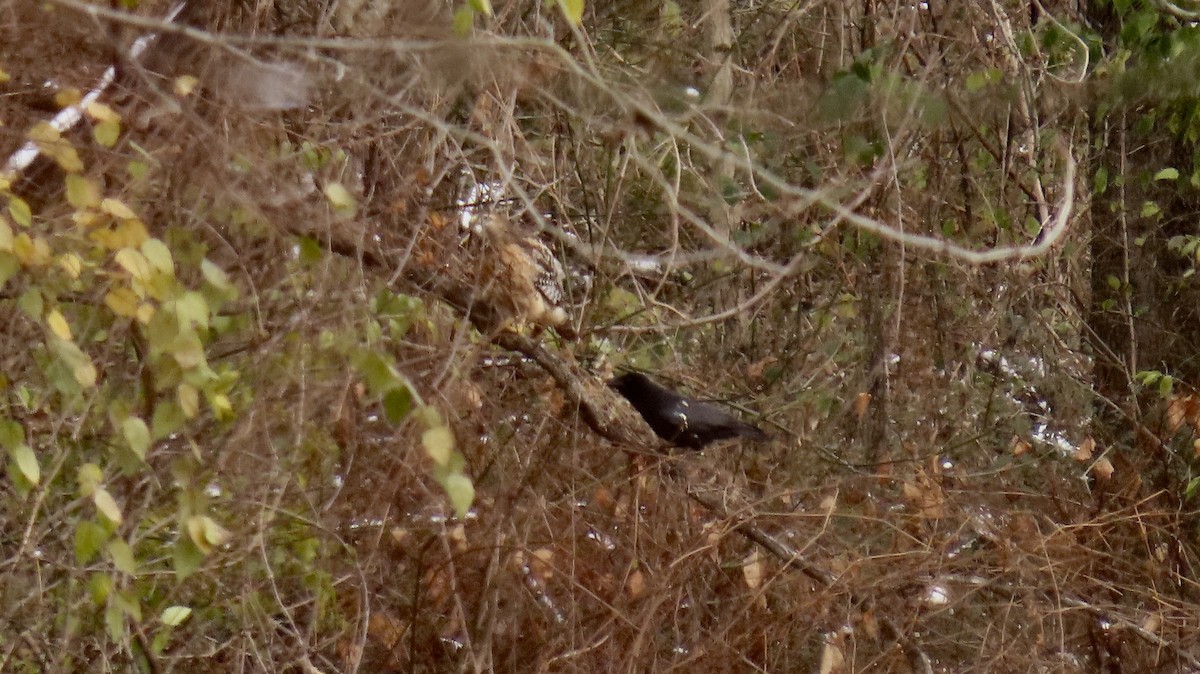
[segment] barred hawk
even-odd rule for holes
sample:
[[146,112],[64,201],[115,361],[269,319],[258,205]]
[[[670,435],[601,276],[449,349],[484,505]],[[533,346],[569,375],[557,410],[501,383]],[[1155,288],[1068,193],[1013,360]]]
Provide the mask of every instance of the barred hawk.
[[483,229],[489,248],[485,255],[483,269],[492,282],[492,297],[495,305],[508,313],[518,329],[522,324],[554,328],[565,337],[573,337],[566,312],[560,305],[565,297],[563,285],[565,277],[563,266],[548,247],[534,236],[517,232],[507,217],[499,214],[493,214],[485,217]]

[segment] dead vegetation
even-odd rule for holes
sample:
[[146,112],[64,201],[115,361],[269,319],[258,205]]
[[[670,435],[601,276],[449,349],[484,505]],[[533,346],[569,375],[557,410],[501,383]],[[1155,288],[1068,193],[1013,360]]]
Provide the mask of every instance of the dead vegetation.
[[[589,4],[577,26],[554,3],[507,3],[490,16],[447,5],[406,2],[190,2],[172,19],[165,3],[143,2],[131,11],[70,0],[0,8],[0,146],[8,158],[34,133],[42,158],[5,174],[0,301],[4,360],[0,417],[9,464],[0,559],[0,671],[560,672],[1191,671],[1199,668],[1191,471],[1200,408],[1188,394],[1196,366],[1186,349],[1194,297],[1184,251],[1190,191],[1160,195],[1163,166],[1183,166],[1163,131],[1133,112],[1107,129],[1098,121],[1123,102],[1085,60],[1127,16],[1080,16],[1066,3],[631,3]],[[624,367],[646,368],[687,390],[739,407],[774,435],[774,442],[668,454],[603,380]],[[494,264],[480,222],[501,213],[565,269],[560,322],[530,316],[532,275]],[[55,139],[33,130],[98,84],[111,64],[115,77],[82,122]]]

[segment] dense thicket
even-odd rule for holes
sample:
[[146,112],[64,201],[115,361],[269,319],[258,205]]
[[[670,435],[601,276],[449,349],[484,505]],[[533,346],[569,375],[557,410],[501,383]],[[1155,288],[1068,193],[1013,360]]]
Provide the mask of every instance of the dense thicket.
[[[1200,195],[1197,17],[1172,2],[934,2],[586,3],[453,4],[381,0],[188,2],[177,15],[162,1],[103,4],[56,0],[0,6],[0,325],[0,439],[9,463],[0,505],[0,671],[826,671],[1176,671],[1200,668],[1194,480],[1200,429],[1196,208]],[[697,453],[666,452],[604,380],[627,368],[734,407],[773,436],[769,444],[728,443]],[[534,280],[520,270],[547,250],[562,268],[564,325],[530,315]],[[46,122],[83,98],[83,121],[59,131]],[[488,238],[489,217],[509,223],[505,239]],[[41,157],[17,160],[29,140]]]

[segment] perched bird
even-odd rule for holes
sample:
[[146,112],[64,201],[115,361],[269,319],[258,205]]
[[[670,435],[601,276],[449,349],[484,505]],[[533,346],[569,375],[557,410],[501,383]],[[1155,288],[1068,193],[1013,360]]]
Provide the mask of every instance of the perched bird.
[[659,437],[679,447],[699,449],[715,441],[739,437],[744,437],[756,440],[766,440],[769,436],[756,426],[741,421],[732,414],[713,404],[688,398],[658,384],[645,375],[637,372],[629,372],[621,375],[611,380],[608,385],[629,401]]
[[563,266],[548,247],[532,235],[525,235],[514,230],[508,218],[499,214],[493,214],[485,219],[483,229],[488,241],[490,250],[484,261],[484,273],[492,277],[496,285],[493,295],[497,304],[510,313],[516,324],[529,323],[536,326],[557,328],[565,336],[570,336],[567,313],[560,305],[564,299],[563,283],[565,278]]

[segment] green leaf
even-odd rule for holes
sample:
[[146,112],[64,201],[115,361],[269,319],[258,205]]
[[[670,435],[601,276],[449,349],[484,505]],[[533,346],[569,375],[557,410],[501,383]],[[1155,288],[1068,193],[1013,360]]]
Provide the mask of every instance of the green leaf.
[[320,261],[324,254],[324,250],[318,241],[312,237],[304,236],[298,237],[299,259],[304,265],[311,265]]
[[1166,398],[1170,396],[1173,390],[1174,378],[1169,375],[1164,375],[1159,381],[1158,391],[1161,397]]
[[475,12],[468,7],[463,7],[455,11],[453,18],[453,29],[456,35],[463,37],[469,35],[473,27],[474,23]]
[[7,419],[0,419],[0,447],[10,450],[17,447],[25,442],[25,434],[23,426],[19,423],[13,420]]
[[444,466],[449,463],[454,444],[453,436],[449,428],[445,426],[438,426],[425,431],[422,436],[422,443],[428,455],[437,465]]
[[192,609],[186,606],[174,605],[163,610],[160,616],[161,622],[165,625],[173,627],[178,626],[188,619],[192,612]]
[[475,492],[473,485],[469,477],[461,473],[448,475],[443,486],[449,497],[459,519],[466,517],[474,500]]
[[20,264],[16,257],[7,252],[0,252],[0,289],[20,270]]
[[573,26],[577,26],[581,23],[585,7],[585,0],[558,0],[558,4],[568,22]]
[[130,177],[135,180],[140,180],[148,174],[150,167],[146,162],[140,161],[130,161],[127,165],[126,170]]
[[10,450],[10,455],[23,476],[31,485],[36,486],[40,480],[40,468],[35,454],[32,448],[26,444],[21,444]]
[[125,613],[119,604],[114,601],[110,601],[105,610],[105,623],[109,639],[114,643],[121,643],[125,638],[126,618]]
[[1200,476],[1190,479],[1185,489],[1185,498],[1189,500],[1194,497],[1198,487],[1200,487]]
[[201,340],[192,329],[182,330],[163,350],[171,355],[183,370],[199,369],[207,363],[206,358]]
[[172,401],[164,401],[155,406],[152,422],[153,437],[159,439],[166,437],[183,427],[188,418],[179,405]]
[[177,579],[181,581],[187,578],[200,568],[204,560],[205,555],[188,537],[184,536],[179,539],[174,547],[173,554],[173,566]]
[[210,308],[206,299],[201,293],[194,291],[188,291],[171,304],[179,319],[179,325],[191,328],[196,327],[207,329],[209,325]]
[[74,342],[55,338],[50,338],[49,343],[56,356],[69,370],[77,383],[84,388],[90,388],[96,385],[98,373],[89,356],[82,351]]
[[78,523],[75,529],[74,545],[76,561],[78,565],[85,565],[91,562],[104,546],[110,535],[108,529],[91,520],[86,520]]
[[1159,214],[1161,210],[1159,206],[1154,202],[1146,201],[1143,205],[1140,212],[1140,216],[1145,217],[1151,217]]
[[364,377],[369,388],[375,395],[381,395],[394,388],[405,384],[387,361],[378,353],[371,351],[363,351],[355,361],[355,366]]
[[88,578],[87,585],[87,589],[89,597],[95,606],[101,606],[106,604],[113,591],[114,582],[110,575],[103,573],[94,573]]
[[41,293],[35,288],[30,288],[18,298],[18,306],[29,318],[40,321],[43,315],[44,309],[44,299]]
[[129,416],[122,423],[122,433],[131,450],[137,455],[139,459],[145,460],[146,453],[151,444],[151,437],[149,429],[146,423],[141,418],[134,416]]
[[385,416],[390,423],[398,424],[410,413],[413,402],[412,391],[406,386],[401,385],[390,390],[383,396],[382,404]]
[[116,538],[109,542],[107,549],[109,555],[115,567],[120,571],[131,576],[137,574],[137,564],[131,547],[126,541]]
[[1161,170],[1155,174],[1154,179],[1155,181],[1162,180],[1177,180],[1180,174],[1177,169],[1168,167]]
[[473,11],[486,16],[493,16],[493,11],[490,0],[468,0],[468,5]]

